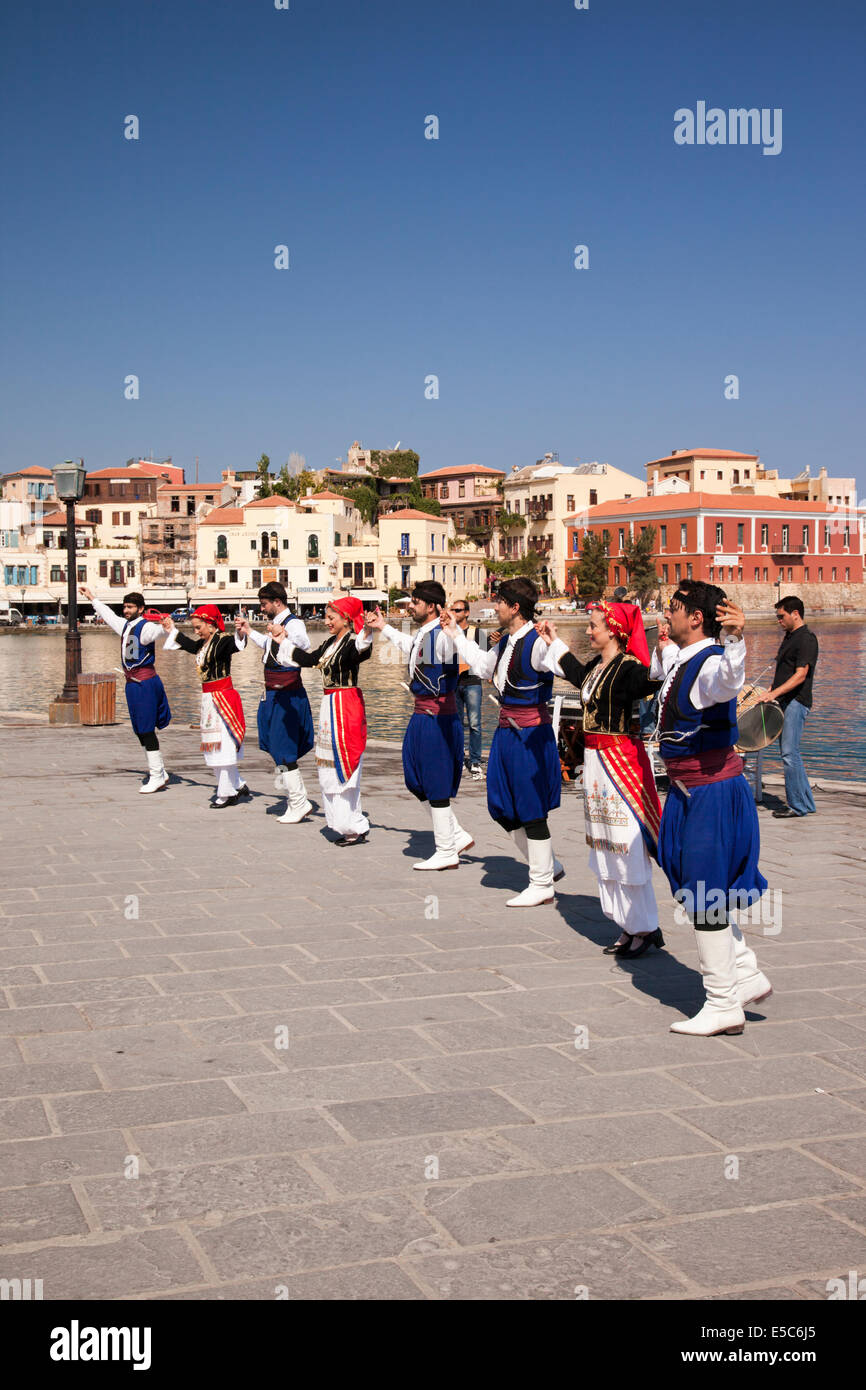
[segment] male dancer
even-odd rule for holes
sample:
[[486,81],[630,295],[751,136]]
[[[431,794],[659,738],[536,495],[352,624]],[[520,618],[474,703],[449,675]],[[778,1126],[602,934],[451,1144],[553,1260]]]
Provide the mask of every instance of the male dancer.
[[535,906],[554,901],[554,881],[564,877],[564,870],[554,857],[547,816],[560,803],[561,768],[548,705],[552,689],[555,658],[533,623],[538,593],[535,584],[521,577],[501,583],[495,606],[502,636],[488,653],[467,638],[446,613],[441,622],[453,640],[458,656],[475,675],[492,680],[498,693],[501,714],[488,757],[487,796],[489,813],[510,835],[523,858],[529,861],[529,884],[525,890],[507,902],[508,907]]
[[405,732],[402,754],[405,782],[408,790],[420,800],[430,803],[436,851],[430,858],[412,865],[415,870],[445,870],[459,868],[459,855],[473,846],[474,838],[458,824],[450,803],[459,789],[463,763],[463,728],[456,712],[455,690],[459,671],[452,638],[442,630],[439,619],[447,597],[441,583],[423,580],[414,587],[408,610],[420,631],[413,637],[390,626],[378,608],[366,618],[368,628],[378,631],[408,657],[409,689],[415,700],[415,709]]
[[264,689],[257,713],[259,747],[273,758],[275,765],[274,789],[286,792],[288,800],[287,810],[279,819],[281,823],[298,823],[312,810],[297,762],[314,746],[315,736],[308,696],[302,682],[300,668],[296,662],[279,658],[281,642],[286,641],[305,652],[311,647],[304,623],[287,607],[287,591],[281,583],[270,582],[258,590],[261,609],[269,620],[267,634],[261,634],[251,627],[245,615],[235,619],[237,633],[250,638],[263,649]]
[[171,719],[171,713],[162,681],[155,669],[155,642],[166,635],[159,623],[144,619],[145,600],[141,593],[133,592],[124,595],[122,619],[106,604],[96,599],[89,588],[82,587],[82,595],[92,606],[95,613],[121,637],[121,661],[126,684],[126,697],[132,728],[146,753],[148,775],[140,787],[140,793],[154,793],[168,786],[169,777],[165,769],[156,731],[167,727]]
[[[743,1032],[746,1005],[766,998],[773,991],[737,926],[729,920],[728,909],[738,903],[755,901],[768,887],[758,868],[760,841],[757,813],[751,791],[743,775],[743,759],[733,750],[737,739],[736,698],[743,685],[745,668],[744,615],[719,588],[702,581],[684,580],[670,603],[670,637],[679,648],[678,658],[660,691],[659,751],[671,780],[659,831],[658,859],[674,894],[692,918],[707,1001],[696,1017],[671,1024],[671,1031],[701,1036]],[[650,664],[650,678],[661,679],[664,673],[658,646]]]

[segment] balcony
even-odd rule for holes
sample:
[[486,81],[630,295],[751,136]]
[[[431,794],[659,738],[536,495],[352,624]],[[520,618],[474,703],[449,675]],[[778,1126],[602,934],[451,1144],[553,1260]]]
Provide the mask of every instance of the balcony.
[[529,550],[542,556],[549,556],[553,551],[553,540],[545,537],[546,538],[529,538],[528,545]]
[[546,503],[530,503],[527,509],[526,514],[527,519],[531,525],[538,521],[546,520],[553,514],[553,506]]
[[410,561],[416,559],[418,554],[417,549],[414,545],[409,548],[404,550],[402,549],[398,552],[397,557],[399,561]]
[[799,558],[808,553],[808,545],[802,544],[789,544],[788,546],[776,545],[771,545],[769,553],[774,559],[793,558]]

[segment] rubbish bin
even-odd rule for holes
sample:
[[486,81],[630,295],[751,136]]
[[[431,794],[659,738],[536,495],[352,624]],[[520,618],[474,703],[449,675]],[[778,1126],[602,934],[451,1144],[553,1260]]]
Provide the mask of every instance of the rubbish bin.
[[109,725],[116,723],[116,677],[114,673],[85,673],[78,676],[79,713],[81,725]]

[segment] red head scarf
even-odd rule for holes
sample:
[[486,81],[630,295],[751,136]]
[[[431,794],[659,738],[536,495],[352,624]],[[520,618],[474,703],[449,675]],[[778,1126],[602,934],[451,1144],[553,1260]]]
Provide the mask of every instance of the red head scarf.
[[329,601],[328,606],[347,618],[354,628],[356,634],[360,632],[364,625],[364,611],[362,602],[354,597],[349,596]]
[[219,631],[224,632],[225,628],[224,621],[220,611],[215,605],[204,605],[198,607],[193,614],[193,618],[199,618],[217,627]]
[[636,657],[647,667],[651,662],[640,608],[636,604],[609,602],[602,600],[590,607],[599,611],[613,635],[627,642],[626,652]]

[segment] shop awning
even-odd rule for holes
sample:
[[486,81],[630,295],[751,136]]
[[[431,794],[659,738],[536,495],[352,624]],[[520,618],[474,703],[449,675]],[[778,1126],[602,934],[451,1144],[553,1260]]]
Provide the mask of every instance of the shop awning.
[[380,590],[372,589],[350,589],[350,596],[354,597],[362,601],[370,601],[380,603],[387,600],[387,594]]

